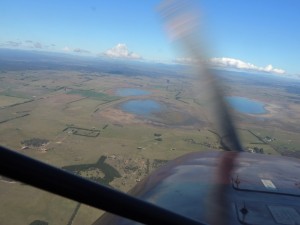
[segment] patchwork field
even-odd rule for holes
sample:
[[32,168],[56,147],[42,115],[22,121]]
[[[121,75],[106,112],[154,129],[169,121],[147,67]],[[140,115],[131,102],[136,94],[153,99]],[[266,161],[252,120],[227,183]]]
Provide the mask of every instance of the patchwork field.
[[[170,160],[187,153],[196,151],[223,150],[218,132],[215,128],[214,120],[208,108],[211,102],[197,97],[194,93],[203,94],[203,89],[199,88],[197,79],[184,70],[170,67],[168,70],[154,69],[153,74],[139,71],[134,75],[103,71],[90,72],[74,70],[13,70],[1,72],[0,95],[0,144],[16,151],[125,192],[129,190],[150,173]],[[288,82],[278,84],[277,80],[262,84],[251,80],[247,82],[235,73],[227,72],[221,75],[226,95],[241,96],[263,102],[268,113],[259,115],[242,114],[235,112],[235,119],[244,149],[255,154],[287,155],[300,158],[299,122],[300,104],[298,93],[290,91]],[[33,188],[0,176],[0,224],[12,225],[17,224],[43,224],[92,224],[103,212],[89,207]],[[125,111],[122,104],[132,100],[151,100],[159,105],[158,111],[152,112],[152,106],[142,106],[138,114]],[[121,88],[144,90],[150,94],[120,96],[117,91]]]

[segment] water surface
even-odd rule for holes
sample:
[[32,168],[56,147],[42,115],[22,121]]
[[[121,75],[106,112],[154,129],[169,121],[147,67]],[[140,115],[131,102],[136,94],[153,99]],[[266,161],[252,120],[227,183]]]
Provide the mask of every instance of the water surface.
[[127,112],[135,114],[141,116],[150,116],[151,114],[160,112],[163,108],[164,106],[160,103],[154,100],[147,99],[145,100],[130,100],[123,103],[121,105],[122,110]]
[[265,105],[264,103],[247,98],[235,96],[231,96],[229,97],[225,97],[225,99],[233,109],[241,113],[250,114],[263,114],[267,112],[264,107]]

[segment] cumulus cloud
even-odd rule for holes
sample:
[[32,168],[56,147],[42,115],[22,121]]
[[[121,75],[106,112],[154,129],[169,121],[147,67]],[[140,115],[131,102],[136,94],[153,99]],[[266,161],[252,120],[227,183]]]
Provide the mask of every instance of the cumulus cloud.
[[50,46],[41,43],[41,42],[30,40],[26,40],[24,41],[7,41],[3,44],[1,45],[4,46],[16,48],[29,49],[46,49]]
[[192,64],[197,62],[198,61],[192,58],[186,57],[180,57],[182,58],[177,58],[174,60],[173,61],[174,63],[183,64]]
[[73,49],[74,52],[79,53],[90,53],[90,51],[84,49],[78,48]]
[[3,45],[8,46],[15,47],[19,47],[23,44],[22,43],[21,41],[15,42],[17,41],[8,41]]
[[33,45],[34,48],[39,48],[39,49],[43,48],[42,44],[39,42],[34,42]]
[[229,58],[224,58],[211,58],[209,61],[210,64],[214,66],[224,67],[237,68],[235,69],[249,70],[262,72],[273,73],[282,74],[286,72],[282,69],[275,68],[271,65],[268,65],[264,67],[259,67],[253,64],[237,59]]
[[63,51],[68,52],[83,53],[90,53],[90,51],[84,49],[78,48],[71,48],[67,46],[63,47],[65,48],[62,48]]
[[70,52],[72,49],[67,46],[66,46],[61,50],[68,52]]
[[136,59],[141,59],[142,57],[136,53],[132,52],[129,51],[126,45],[127,44],[123,44],[119,43],[114,47],[104,52],[104,55],[110,57],[115,58],[119,58]]
[[[255,65],[238,59],[230,58],[222,57],[224,58],[212,58],[206,61],[206,63],[212,66],[228,68],[231,68],[243,70],[247,70],[259,72],[274,73],[279,74],[283,74],[286,72],[282,69],[274,68],[271,64],[264,67],[260,67]],[[197,63],[197,60],[192,58],[186,58],[182,57],[184,58],[178,58],[174,60],[173,61],[173,62],[181,64],[192,64]]]
[[[29,49],[42,50],[52,50],[56,49],[56,45],[52,43],[53,44],[49,44],[38,41],[28,39],[24,41],[8,41],[1,43],[0,42],[0,46],[3,46],[13,48]],[[71,48],[67,46],[63,47],[65,48],[60,49],[67,52],[86,53],[90,53],[89,51],[84,49],[78,48]]]

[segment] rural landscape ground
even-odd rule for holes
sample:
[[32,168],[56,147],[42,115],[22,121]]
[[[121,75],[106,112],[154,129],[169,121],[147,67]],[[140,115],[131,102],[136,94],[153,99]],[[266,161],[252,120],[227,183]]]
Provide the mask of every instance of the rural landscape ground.
[[[107,61],[99,58],[80,58],[29,52],[0,50],[0,144],[13,150],[116,189],[126,192],[157,168],[174,159],[189,152],[217,150],[222,151],[222,145],[209,110],[209,102],[201,98],[206,92],[198,78],[191,72],[189,67],[177,65],[151,64],[143,62]],[[214,70],[221,81],[225,95],[242,97],[263,103],[264,113],[240,113],[238,109],[232,109],[238,132],[245,150],[257,154],[281,155],[300,158],[300,126],[300,80],[265,74],[255,74],[233,71]],[[93,223],[103,212],[81,204],[45,192],[5,177],[0,177],[0,224],[10,225],[21,224],[49,224],[76,225]]]

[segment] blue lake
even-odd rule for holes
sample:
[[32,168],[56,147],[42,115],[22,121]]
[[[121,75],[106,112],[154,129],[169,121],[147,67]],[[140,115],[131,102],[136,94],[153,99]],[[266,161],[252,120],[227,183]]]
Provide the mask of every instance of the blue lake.
[[154,100],[130,100],[121,104],[121,109],[124,111],[135,114],[141,116],[149,116],[154,113],[160,112],[164,107],[163,105],[158,102]]
[[121,89],[117,89],[116,94],[119,96],[125,97],[128,96],[137,96],[148,95],[152,93],[149,91],[144,90],[140,89],[128,88],[119,88]]
[[246,98],[242,97],[232,96],[228,97],[225,97],[225,99],[233,109],[241,113],[250,114],[263,114],[267,112],[264,107],[264,103],[263,103]]

